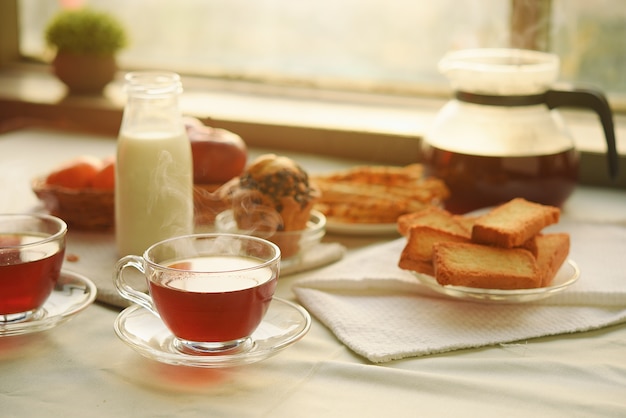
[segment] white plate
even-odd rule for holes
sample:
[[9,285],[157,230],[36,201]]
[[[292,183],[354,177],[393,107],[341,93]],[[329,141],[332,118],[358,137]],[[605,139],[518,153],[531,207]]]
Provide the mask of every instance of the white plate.
[[302,338],[309,330],[311,323],[311,318],[308,312],[300,306],[285,300],[274,297],[262,322],[251,337],[251,344],[246,350],[232,354],[215,355],[205,356],[182,353],[175,348],[174,344],[175,338],[159,318],[144,308],[136,305],[131,306],[120,313],[114,324],[115,331],[119,338],[142,355],[157,361],[169,364],[209,368],[230,367],[258,362],[276,354]]
[[5,324],[0,324],[0,337],[33,333],[49,329],[67,321],[91,304],[95,299],[97,291],[96,286],[88,279],[76,273],[62,270],[56,286],[40,311],[36,312],[31,319],[21,322]]
[[436,292],[443,294],[456,299],[497,303],[520,303],[540,300],[546,298],[564,290],[577,281],[580,275],[580,271],[576,263],[571,259],[566,261],[557,273],[551,285],[547,287],[528,289],[511,290],[489,289],[475,288],[449,285],[443,286],[438,283],[435,278],[429,275],[413,272],[420,282]]
[[327,232],[334,234],[360,236],[376,236],[395,235],[399,235],[396,223],[378,224],[350,223],[345,223],[334,221],[330,218],[327,218],[326,227]]

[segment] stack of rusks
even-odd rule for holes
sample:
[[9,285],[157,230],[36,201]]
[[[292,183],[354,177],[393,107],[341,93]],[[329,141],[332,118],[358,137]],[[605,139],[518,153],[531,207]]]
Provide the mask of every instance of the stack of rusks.
[[542,233],[544,228],[559,221],[560,208],[530,202],[521,198],[516,198],[495,208],[481,216],[468,216],[454,215],[438,207],[430,207],[421,211],[401,216],[398,220],[398,230],[408,239],[399,259],[399,266],[404,269],[434,276],[439,284],[479,288],[511,290],[536,288],[550,286],[555,276],[569,254],[570,238],[568,233]]

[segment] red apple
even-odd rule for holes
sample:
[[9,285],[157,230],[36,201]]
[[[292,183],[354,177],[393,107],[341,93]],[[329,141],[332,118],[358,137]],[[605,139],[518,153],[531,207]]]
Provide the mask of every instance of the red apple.
[[194,173],[194,183],[203,184],[221,184],[241,174],[247,162],[247,146],[240,136],[228,130],[201,125],[193,125],[187,125],[187,133],[191,143]]
[[186,129],[188,130],[196,128],[205,126],[203,122],[199,119],[195,117],[191,116],[185,116],[187,115],[183,116],[183,123]]

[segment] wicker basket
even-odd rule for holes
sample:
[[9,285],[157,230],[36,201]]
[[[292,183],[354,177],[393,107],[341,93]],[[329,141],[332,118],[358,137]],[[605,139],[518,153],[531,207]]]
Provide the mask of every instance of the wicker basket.
[[114,192],[110,190],[84,189],[79,190],[58,186],[48,185],[42,177],[32,180],[32,190],[43,203],[45,207],[52,215],[57,216],[65,221],[69,227],[82,230],[109,230],[114,228]]
[[[106,190],[88,189],[79,190],[45,184],[44,178],[38,178],[32,181],[32,190],[43,203],[48,212],[64,220],[70,227],[80,230],[112,230],[114,226],[114,192]],[[226,209],[228,205],[221,197],[217,191],[221,185],[201,184],[196,184],[193,191],[194,205],[194,215],[196,225],[213,225],[216,215]]]

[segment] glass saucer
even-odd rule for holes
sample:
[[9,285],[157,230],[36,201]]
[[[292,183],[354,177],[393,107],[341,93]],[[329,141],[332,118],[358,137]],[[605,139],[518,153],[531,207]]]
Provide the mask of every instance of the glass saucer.
[[578,280],[580,275],[580,271],[576,263],[570,259],[563,264],[555,276],[551,285],[546,287],[528,289],[508,290],[475,288],[449,285],[443,286],[439,284],[435,278],[429,275],[413,272],[420,282],[435,291],[453,298],[464,300],[469,300],[496,303],[520,303],[540,300],[553,295],[566,289]]
[[203,356],[181,353],[175,346],[175,338],[159,318],[144,308],[136,305],[127,308],[119,314],[114,324],[115,331],[119,338],[143,356],[160,362],[169,364],[209,368],[230,367],[258,362],[276,354],[302,338],[309,330],[311,323],[311,318],[308,312],[300,306],[285,300],[274,297],[262,322],[251,337],[251,343],[246,350],[231,354]]
[[67,321],[91,304],[95,299],[97,291],[96,286],[88,279],[76,273],[66,271],[62,271],[56,286],[43,306],[35,313],[31,319],[21,322],[4,324],[0,324],[0,337],[20,335],[43,331],[54,327],[62,323]]

